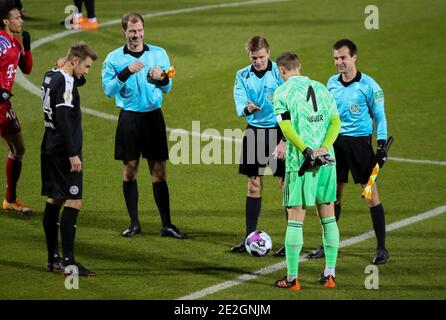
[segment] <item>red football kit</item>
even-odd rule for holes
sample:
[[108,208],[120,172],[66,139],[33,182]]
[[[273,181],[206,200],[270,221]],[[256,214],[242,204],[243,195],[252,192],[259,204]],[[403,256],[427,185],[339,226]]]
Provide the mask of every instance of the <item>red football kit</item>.
[[[14,81],[18,65],[24,74],[30,74],[32,67],[32,55],[31,51],[25,51],[17,35],[12,36],[7,32],[3,30],[0,30],[0,88],[10,93],[12,92],[12,88]],[[0,103],[0,135],[2,136],[15,133],[20,132],[20,124],[9,100],[4,102]]]

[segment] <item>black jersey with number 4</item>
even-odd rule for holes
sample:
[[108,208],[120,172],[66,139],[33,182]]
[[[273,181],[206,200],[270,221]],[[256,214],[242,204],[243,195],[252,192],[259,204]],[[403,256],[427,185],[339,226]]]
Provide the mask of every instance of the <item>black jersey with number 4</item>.
[[75,79],[64,70],[50,70],[45,75],[42,85],[42,100],[44,116],[45,133],[43,139],[41,147],[42,152],[48,154],[67,154],[70,156],[81,155],[82,147],[82,135],[81,118],[80,99]]

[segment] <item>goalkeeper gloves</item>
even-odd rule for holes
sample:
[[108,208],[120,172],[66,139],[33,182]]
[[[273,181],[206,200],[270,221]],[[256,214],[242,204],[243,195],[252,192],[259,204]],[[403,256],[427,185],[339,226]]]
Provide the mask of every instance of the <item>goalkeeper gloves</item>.
[[305,161],[307,161],[311,163],[312,162],[314,162],[315,158],[314,160],[313,150],[311,148],[307,147],[303,152],[304,158],[305,156]]
[[387,159],[386,142],[386,140],[378,140],[377,143],[377,149],[375,157],[376,162],[379,166],[381,169]]
[[316,168],[324,165],[328,165],[330,166],[334,164],[335,163],[335,159],[333,159],[329,154],[325,154],[317,157],[316,156],[315,163],[314,167]]
[[307,147],[303,152],[304,157],[304,161],[301,166],[298,172],[299,177],[300,176],[303,176],[305,172],[306,171],[311,168],[314,167],[315,161],[314,154],[313,156],[313,151],[311,148]]
[[331,157],[328,153],[320,156],[315,157],[312,149],[308,147],[304,150],[303,154],[305,158],[305,159],[299,170],[298,174],[299,176],[303,176],[305,172],[306,171],[312,169],[316,169],[324,165],[332,165],[335,163],[335,159]]

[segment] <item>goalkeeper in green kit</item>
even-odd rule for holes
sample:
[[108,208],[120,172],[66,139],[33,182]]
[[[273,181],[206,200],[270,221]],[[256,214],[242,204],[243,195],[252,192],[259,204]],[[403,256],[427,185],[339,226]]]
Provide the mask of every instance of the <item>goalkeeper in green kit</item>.
[[276,281],[275,286],[292,290],[300,290],[300,285],[298,279],[298,270],[300,253],[303,245],[303,225],[306,207],[316,205],[321,221],[323,233],[322,238],[325,251],[326,266],[319,282],[326,287],[335,287],[335,269],[339,243],[339,232],[334,213],[334,202],[336,198],[336,170],[334,164],[335,160],[333,144],[339,132],[341,125],[335,99],[323,84],[300,75],[300,64],[297,54],[286,52],[278,57],[276,61],[282,77],[286,82],[276,89],[274,96],[274,111],[281,129],[287,141],[285,187],[284,192],[284,205],[288,211],[288,223],[285,239],[287,274],[283,279]]

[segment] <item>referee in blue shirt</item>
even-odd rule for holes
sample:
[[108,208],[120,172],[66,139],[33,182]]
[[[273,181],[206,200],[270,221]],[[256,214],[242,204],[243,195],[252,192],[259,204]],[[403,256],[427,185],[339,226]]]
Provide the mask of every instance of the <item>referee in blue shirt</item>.
[[[269,59],[270,50],[267,40],[260,36],[253,36],[246,44],[246,48],[251,64],[237,72],[234,87],[234,97],[237,116],[245,117],[248,123],[243,140],[242,153],[239,168],[239,173],[248,176],[248,182],[246,204],[246,232],[245,237],[256,230],[261,209],[263,182],[266,166],[270,167],[274,176],[278,177],[279,187],[283,188],[285,169],[284,161],[286,149],[285,140],[275,117],[273,103],[273,95],[276,88],[283,83],[277,64]],[[245,252],[244,238],[240,243],[231,248],[231,252]],[[285,256],[285,250],[283,246],[274,254],[278,256]]]
[[136,13],[127,13],[122,16],[122,30],[126,40],[126,45],[111,52],[103,63],[102,74],[102,83],[105,94],[109,97],[114,97],[117,107],[121,109],[116,131],[115,146],[115,160],[123,160],[123,192],[130,219],[130,227],[121,234],[127,238],[141,232],[138,216],[138,191],[136,179],[140,156],[147,159],[152,180],[154,198],[160,213],[162,224],[161,235],[184,240],[185,236],[171,223],[169,193],[166,178],[166,160],[168,160],[168,149],[165,123],[161,109],[162,99],[162,94],[170,91],[172,87],[172,80],[168,78],[165,72],[170,66],[170,61],[164,49],[153,45],[144,44],[144,20],[142,16]]
[[[348,173],[351,171],[354,182],[364,188],[376,162],[382,167],[387,158],[385,148],[387,137],[387,124],[384,106],[384,98],[383,91],[374,79],[356,69],[357,53],[357,46],[346,38],[335,43],[333,47],[333,53],[335,65],[339,72],[328,80],[327,88],[335,97],[341,121],[341,128],[340,133],[334,145],[337,164],[337,200],[335,204],[335,212],[337,221],[340,215],[342,194],[345,185],[348,181]],[[377,242],[376,254],[372,261],[375,264],[384,264],[390,258],[385,246],[385,236],[386,232],[384,210],[380,200],[376,182],[372,188],[372,199],[366,201],[370,211]],[[324,255],[323,246],[308,256],[310,258],[318,258]],[[376,155],[372,147],[372,134],[375,126],[376,132],[377,146]]]

